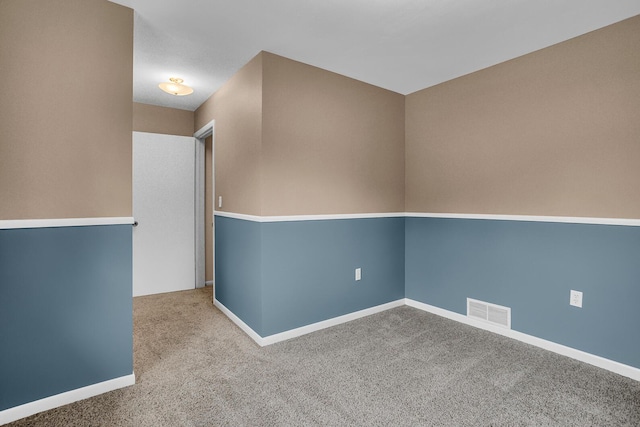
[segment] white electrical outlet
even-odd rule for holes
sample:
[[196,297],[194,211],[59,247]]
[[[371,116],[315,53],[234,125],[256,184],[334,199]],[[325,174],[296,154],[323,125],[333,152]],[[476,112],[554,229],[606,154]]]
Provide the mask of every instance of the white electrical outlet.
[[222,196],[219,196],[218,201],[218,208],[222,208]]
[[571,290],[570,295],[570,305],[582,308],[583,294],[583,292],[579,291]]
[[355,279],[356,281],[360,281],[361,279],[361,268],[356,268],[355,271]]

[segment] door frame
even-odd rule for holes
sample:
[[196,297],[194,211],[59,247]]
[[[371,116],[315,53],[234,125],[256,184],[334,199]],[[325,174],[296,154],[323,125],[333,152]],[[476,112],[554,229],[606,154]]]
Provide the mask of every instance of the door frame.
[[195,267],[196,287],[199,288],[206,286],[205,267],[205,194],[205,141],[207,137],[212,136],[212,156],[211,163],[212,171],[211,196],[212,210],[214,219],[213,223],[212,250],[213,281],[214,297],[215,299],[215,187],[215,141],[214,132],[215,120],[212,120],[194,133],[193,136],[196,140],[195,165],[195,220]]

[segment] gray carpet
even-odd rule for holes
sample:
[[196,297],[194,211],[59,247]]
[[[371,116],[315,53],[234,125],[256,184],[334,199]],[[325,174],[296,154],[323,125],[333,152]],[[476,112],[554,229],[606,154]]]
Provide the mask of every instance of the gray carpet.
[[512,340],[435,316],[409,307],[401,307],[261,349],[211,304],[211,288],[134,298],[134,356],[136,385],[32,416],[11,425],[20,426],[389,426],[573,426],[640,426],[640,383],[612,373]]

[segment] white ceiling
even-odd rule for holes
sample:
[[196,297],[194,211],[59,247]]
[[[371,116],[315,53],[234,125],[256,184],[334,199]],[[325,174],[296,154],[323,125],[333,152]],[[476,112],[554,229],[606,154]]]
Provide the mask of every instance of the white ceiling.
[[[264,50],[341,74],[403,94],[407,94],[551,45],[636,15],[640,14],[640,0],[179,0],[111,0],[135,9],[134,52],[134,101],[194,111],[240,68],[260,51]],[[156,85],[172,76],[180,77],[195,90],[193,96],[177,97],[163,93]]]

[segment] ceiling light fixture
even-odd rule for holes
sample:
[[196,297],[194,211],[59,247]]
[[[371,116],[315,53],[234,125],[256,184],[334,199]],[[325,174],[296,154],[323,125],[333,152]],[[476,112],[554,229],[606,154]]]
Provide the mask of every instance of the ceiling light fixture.
[[159,84],[159,88],[165,92],[173,95],[180,96],[184,96],[193,93],[193,89],[186,85],[182,84],[184,80],[180,78],[171,77],[169,82],[164,82]]

